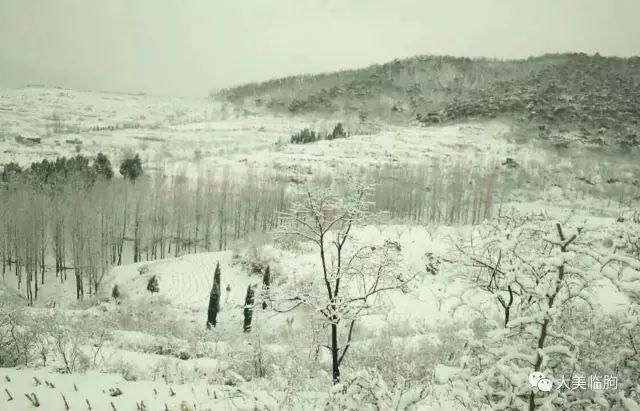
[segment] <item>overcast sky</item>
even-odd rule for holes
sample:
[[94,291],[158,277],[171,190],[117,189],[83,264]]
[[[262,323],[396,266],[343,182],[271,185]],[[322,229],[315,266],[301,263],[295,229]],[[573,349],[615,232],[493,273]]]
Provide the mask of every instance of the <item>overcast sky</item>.
[[640,0],[227,0],[0,0],[0,84],[12,86],[35,83],[82,89],[146,92],[160,95],[204,96],[211,89],[287,75],[358,67],[416,54],[439,54],[517,58],[549,52],[577,51],[625,56],[640,55]]

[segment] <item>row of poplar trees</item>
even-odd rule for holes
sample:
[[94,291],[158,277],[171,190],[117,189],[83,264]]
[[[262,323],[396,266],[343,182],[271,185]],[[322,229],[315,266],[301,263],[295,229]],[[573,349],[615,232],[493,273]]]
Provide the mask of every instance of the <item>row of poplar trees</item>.
[[[279,212],[291,208],[291,196],[286,180],[267,175],[258,178],[250,168],[245,175],[232,175],[228,168],[212,172],[201,172],[193,179],[179,174],[170,176],[161,170],[152,176],[144,174],[140,157],[136,155],[122,162],[119,170],[123,178],[117,178],[106,155],[98,154],[94,159],[82,156],[38,162],[25,169],[14,163],[5,165],[0,176],[0,256],[3,280],[9,272],[15,275],[18,287],[32,304],[49,277],[55,275],[55,281],[65,282],[70,272],[75,280],[77,300],[97,294],[104,276],[111,266],[180,256],[184,254],[228,249],[255,232],[268,232],[280,226]],[[391,170],[384,168],[372,173],[377,183],[372,199],[379,210],[388,210],[392,218],[418,222],[477,223],[491,216],[494,180],[477,170],[460,170],[447,178],[429,173],[427,167],[412,169],[402,168]],[[473,185],[465,184],[467,180],[475,181]]]
[[277,211],[287,208],[286,182],[279,183],[266,177],[258,180],[250,170],[245,176],[232,176],[228,168],[216,173],[201,173],[194,179],[178,176],[169,176],[162,172],[149,176],[143,174],[141,161],[137,156],[124,161],[120,168],[123,178],[116,178],[106,155],[99,154],[95,159],[79,156],[35,163],[24,169],[13,163],[4,166],[0,177],[0,262],[3,279],[10,274],[15,276],[19,290],[24,293],[31,305],[37,299],[42,287],[50,280],[65,282],[70,272],[75,282],[77,299],[98,294],[104,276],[112,266],[177,256],[189,253],[222,250],[253,233],[270,231],[278,225]]

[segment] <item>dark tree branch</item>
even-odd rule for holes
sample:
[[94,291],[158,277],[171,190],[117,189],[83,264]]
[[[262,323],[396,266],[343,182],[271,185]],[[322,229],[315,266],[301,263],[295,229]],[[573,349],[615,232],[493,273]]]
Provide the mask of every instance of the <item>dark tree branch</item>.
[[338,365],[341,365],[345,355],[347,352],[351,344],[352,336],[353,331],[355,323],[355,319],[350,322],[349,328],[346,345],[345,346],[340,356],[338,361]]

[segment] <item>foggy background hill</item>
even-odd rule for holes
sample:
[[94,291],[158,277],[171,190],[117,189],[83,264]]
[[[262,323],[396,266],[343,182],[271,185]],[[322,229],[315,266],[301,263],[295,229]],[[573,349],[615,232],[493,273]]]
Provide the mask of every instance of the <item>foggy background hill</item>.
[[553,54],[519,60],[476,59],[444,56],[417,56],[359,69],[314,75],[299,75],[225,89],[210,95],[238,104],[262,107],[274,112],[297,114],[322,113],[328,114],[357,113],[362,120],[374,118],[402,122],[414,120],[429,124],[464,120],[498,118],[514,120],[521,123],[549,125],[582,132],[583,138],[601,143],[637,144],[640,113],[640,57],[624,58],[574,53],[570,54]]
[[629,57],[640,54],[638,24],[640,17],[640,3],[635,0],[608,2],[597,0],[552,0],[505,2],[500,0],[435,2],[420,0],[369,0],[365,1],[317,0],[249,0],[243,3],[223,2],[158,2],[154,0],[127,1],[67,0],[44,2],[33,0],[5,0],[0,2],[0,86],[8,88],[36,84],[80,90],[106,90],[164,96],[205,97],[209,90],[305,73],[314,74],[361,67],[424,54],[518,59],[550,53],[578,52]]

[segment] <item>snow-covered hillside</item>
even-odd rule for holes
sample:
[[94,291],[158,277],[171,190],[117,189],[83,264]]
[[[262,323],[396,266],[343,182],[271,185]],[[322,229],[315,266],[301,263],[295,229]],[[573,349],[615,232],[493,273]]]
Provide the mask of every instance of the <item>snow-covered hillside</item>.
[[[413,163],[429,161],[457,161],[461,158],[490,163],[516,156],[518,161],[540,160],[538,150],[526,149],[512,141],[514,136],[510,126],[496,122],[429,128],[376,124],[360,125],[348,118],[276,117],[257,112],[239,113],[233,107],[203,99],[175,99],[132,95],[80,92],[62,89],[35,88],[0,90],[0,139],[3,149],[0,153],[0,164],[12,161],[25,165],[33,161],[59,156],[92,155],[102,152],[119,160],[126,152],[135,151],[154,169],[165,169],[168,173],[184,172],[192,176],[202,169],[215,169],[226,164],[241,168],[249,166],[259,170],[282,170],[292,175],[330,170],[332,174],[344,174],[386,163]],[[346,121],[349,132],[356,134],[355,138],[321,142],[310,146],[287,145],[290,135],[306,127],[327,132],[338,121]],[[18,137],[41,139],[39,143],[19,142]]]

